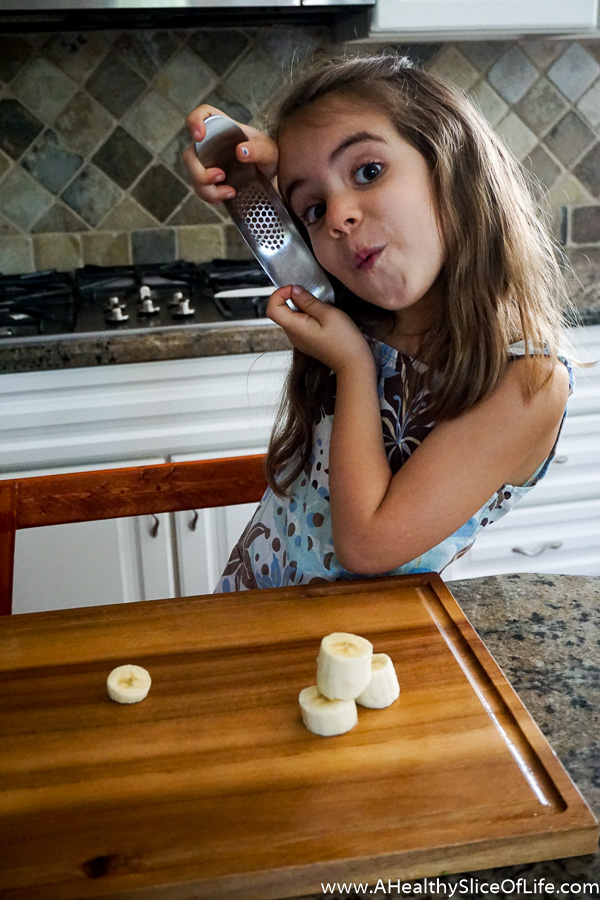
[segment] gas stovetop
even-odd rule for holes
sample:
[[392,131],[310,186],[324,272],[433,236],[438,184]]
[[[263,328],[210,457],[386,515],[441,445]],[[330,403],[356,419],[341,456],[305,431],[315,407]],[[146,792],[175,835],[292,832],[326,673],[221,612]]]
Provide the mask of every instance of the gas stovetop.
[[180,260],[169,264],[106,267],[87,266],[72,273],[60,273],[52,270],[20,275],[0,276],[0,339],[6,338],[146,330],[189,327],[195,325],[263,319],[268,297],[273,291],[272,284],[258,263],[252,260],[244,261],[215,260],[205,264],[195,264]]

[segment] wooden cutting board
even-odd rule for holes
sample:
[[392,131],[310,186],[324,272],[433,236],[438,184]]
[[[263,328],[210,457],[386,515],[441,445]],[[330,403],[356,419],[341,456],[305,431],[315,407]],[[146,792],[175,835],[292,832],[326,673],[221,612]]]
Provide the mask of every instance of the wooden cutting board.
[[[0,621],[0,896],[21,900],[81,898],[281,898],[321,892],[321,882],[404,880],[595,852],[598,824],[555,755],[437,574],[19,616]],[[334,630],[361,634],[394,660],[403,690],[397,703],[385,710],[360,709],[358,726],[343,736],[319,738],[302,727],[297,700],[299,690],[315,681],[315,663],[321,638]],[[154,681],[144,702],[124,707],[107,699],[105,684],[110,669],[128,661],[146,666]]]

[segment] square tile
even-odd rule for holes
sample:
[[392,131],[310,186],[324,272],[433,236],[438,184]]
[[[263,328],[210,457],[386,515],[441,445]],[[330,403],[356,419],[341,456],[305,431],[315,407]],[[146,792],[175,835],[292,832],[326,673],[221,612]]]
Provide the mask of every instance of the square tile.
[[229,89],[224,84],[219,83],[213,91],[206,97],[204,102],[214,106],[234,120],[243,124],[250,124],[254,116],[245,105],[238,101]]
[[548,71],[548,76],[569,100],[576,101],[600,74],[600,66],[597,61],[578,44],[573,42],[561,55]]
[[512,45],[491,68],[487,75],[488,81],[503,98],[510,104],[514,104],[520,100],[538,77],[538,73],[536,69],[524,53],[517,45]]
[[82,266],[83,262],[81,238],[78,234],[41,234],[34,236],[33,243],[36,268],[40,270],[54,268],[61,272],[71,271]]
[[168,220],[168,224],[174,226],[189,226],[210,224],[217,225],[223,224],[223,220],[212,206],[200,200],[193,192]]
[[216,84],[218,79],[212,70],[193,52],[188,48],[184,48],[174,56],[172,60],[164,67],[155,80],[155,87],[159,92],[167,97],[186,115],[199,105]]
[[[315,51],[319,45],[321,39],[326,39],[327,35],[317,29],[289,26],[279,26],[274,24],[270,27],[261,29],[254,42],[254,47],[259,46],[269,54],[280,73],[287,77],[292,74],[294,69]],[[421,53],[421,61],[427,52],[427,48],[423,47]],[[413,60],[417,65],[417,60]]]
[[250,51],[239,60],[225,78],[225,83],[235,98],[243,104],[254,115],[260,112],[273,93],[278,83],[281,79],[273,64],[272,57],[259,47],[253,46]]
[[35,271],[35,266],[33,252],[33,241],[28,235],[8,235],[6,236],[0,236],[0,271],[4,274],[8,275],[29,273]]
[[56,195],[63,189],[83,164],[82,156],[74,153],[66,148],[59,140],[55,132],[48,129],[29,147],[22,160],[23,167],[51,192]]
[[545,135],[544,142],[550,150],[566,167],[570,167],[596,139],[594,134],[575,111],[571,110]]
[[582,244],[600,244],[600,203],[593,206],[576,207],[571,211],[571,225],[570,238],[572,242]]
[[600,124],[600,77],[583,95],[577,104],[577,108],[591,126],[597,129]]
[[593,198],[590,193],[583,184],[576,176],[569,172],[564,172],[548,192],[547,196],[547,200],[552,209],[557,209],[565,205],[582,205],[592,202]]
[[0,235],[14,235],[19,234],[19,229],[12,223],[7,219],[4,216],[0,215]]
[[583,184],[588,191],[596,198],[600,198],[600,141],[598,141],[575,167],[574,174]]
[[75,232],[84,232],[88,230],[89,226],[60,200],[56,200],[50,208],[32,228],[32,233],[52,233]]
[[179,37],[175,33],[166,30],[154,31],[135,31],[129,30],[122,33],[117,40],[115,46],[132,67],[144,78],[149,81],[154,78],[174,54],[181,44]]
[[177,229],[178,249],[178,257],[196,263],[208,262],[216,258],[223,258],[226,252],[224,243],[223,230],[219,227],[208,225],[201,225],[193,227],[183,227]]
[[508,48],[507,42],[491,40],[480,41],[479,40],[459,42],[458,46],[461,52],[476,68],[481,73],[487,70],[499,56],[503,52]]
[[508,106],[495,90],[493,89],[485,79],[480,79],[471,89],[469,92],[475,102],[491,126],[495,127],[504,116],[508,110]]
[[177,175],[185,183],[189,184],[189,176],[182,159],[182,155],[191,142],[190,134],[186,126],[183,126],[171,141],[165,146],[160,155],[162,160],[170,171]]
[[3,180],[0,184],[0,207],[4,215],[23,230],[28,231],[41,217],[51,205],[53,201],[52,195],[19,166],[15,166]]
[[204,62],[215,73],[220,76],[224,75],[227,71],[248,47],[250,42],[247,36],[240,29],[226,28],[221,29],[217,28],[212,30],[204,29],[193,32],[189,38],[188,45]]
[[478,78],[479,74],[477,70],[461,52],[456,45],[448,44],[441,50],[427,66],[427,71],[451,82],[464,90],[468,90]]
[[545,149],[543,145],[538,145],[523,161],[526,166],[536,177],[540,181],[542,188],[547,190],[552,187],[560,176],[562,171],[560,167]]
[[17,75],[32,56],[34,51],[30,43],[18,35],[0,35],[0,80],[6,83],[10,82]]
[[182,113],[171,101],[155,90],[151,90],[137,105],[126,114],[122,121],[125,128],[154,153],[159,153],[182,127],[185,118]]
[[86,83],[86,90],[114,116],[119,118],[130,109],[146,88],[146,81],[139,75],[113,50],[109,54],[93,73]]
[[134,231],[131,236],[132,246],[132,261],[136,264],[170,262],[176,260],[176,237],[175,230],[171,228],[163,228],[154,230]]
[[55,119],[54,126],[57,133],[61,135],[66,145],[75,152],[87,157],[106,136],[113,126],[114,120],[107,110],[85,92],[81,91],[74,96],[67,104],[59,116]]
[[151,167],[142,177],[131,193],[135,200],[160,222],[164,222],[178,206],[187,194],[187,188],[160,163]]
[[70,184],[62,194],[62,199],[91,226],[96,227],[121,198],[121,191],[109,178],[93,165],[88,165]]
[[41,56],[37,56],[32,59],[21,71],[12,83],[12,89],[15,96],[30,110],[38,115],[47,123],[51,123],[60,113],[77,89],[76,82],[59,69],[55,64]]
[[118,233],[107,231],[95,231],[81,236],[81,242],[83,257],[83,264],[106,266],[125,265],[132,264],[129,235],[125,233]]
[[525,38],[520,42],[520,46],[536,66],[540,70],[544,70],[556,60],[560,54],[568,48],[569,44],[568,40],[561,40],[553,37],[535,36],[530,36]]
[[515,111],[524,122],[538,135],[543,135],[565,112],[568,108],[568,104],[563,96],[545,77],[541,77],[522,98],[515,106]]
[[23,106],[18,100],[10,98],[0,99],[0,147],[13,159],[17,160],[36,138],[44,128],[43,123]]
[[43,48],[43,54],[76,82],[81,83],[88,78],[90,74],[106,55],[110,48],[110,43],[102,31],[90,31],[53,34]]
[[119,125],[93,157],[93,163],[122,188],[126,189],[135,181],[148,165],[152,159],[152,155],[134,138]]
[[153,218],[144,210],[139,205],[130,195],[125,194],[122,199],[113,209],[104,220],[102,226],[106,231],[132,231],[147,228],[156,228],[158,222]]
[[0,151],[0,181],[6,173],[10,169],[12,162],[9,158],[4,152]]
[[519,118],[516,114],[511,112],[500,122],[496,128],[497,132],[517,159],[521,161],[527,156],[536,145],[538,141],[537,137]]

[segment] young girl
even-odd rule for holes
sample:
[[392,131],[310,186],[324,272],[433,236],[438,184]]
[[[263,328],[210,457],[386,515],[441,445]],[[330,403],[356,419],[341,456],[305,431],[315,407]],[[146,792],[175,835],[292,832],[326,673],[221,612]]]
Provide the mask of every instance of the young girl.
[[[440,571],[471,547],[480,531],[501,517],[543,477],[553,456],[572,385],[571,365],[559,351],[564,290],[551,239],[545,232],[519,165],[462,93],[396,55],[318,61],[296,77],[276,106],[269,136],[243,125],[249,139],[237,147],[238,160],[257,163],[270,178],[277,174],[278,189],[305,232],[316,257],[336,286],[336,306],[324,304],[296,285],[274,291],[266,314],[284,329],[295,350],[285,395],[266,458],[269,488],[229,560],[217,589],[222,591],[304,584],[388,573]],[[233,195],[222,170],[202,168],[191,146],[184,157],[198,196],[213,204]],[[195,141],[204,137],[203,119],[219,110],[202,105],[187,120]],[[287,307],[291,297],[299,312]]]

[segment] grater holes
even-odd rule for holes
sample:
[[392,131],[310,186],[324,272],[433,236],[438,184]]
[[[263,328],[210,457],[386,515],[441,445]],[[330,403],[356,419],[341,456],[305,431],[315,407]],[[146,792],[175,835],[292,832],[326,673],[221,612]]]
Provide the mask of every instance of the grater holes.
[[277,212],[264,192],[256,185],[251,185],[238,191],[236,198],[238,208],[248,230],[262,248],[269,250],[276,250],[284,244],[285,233]]

